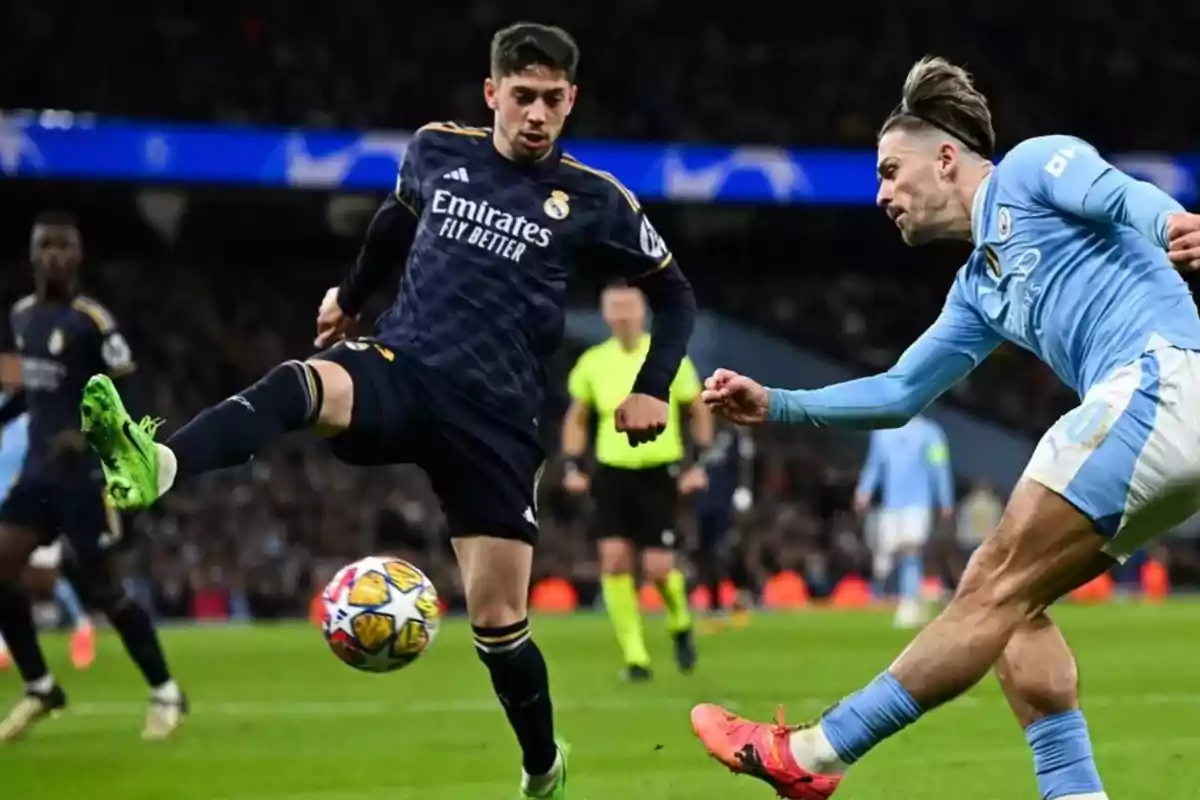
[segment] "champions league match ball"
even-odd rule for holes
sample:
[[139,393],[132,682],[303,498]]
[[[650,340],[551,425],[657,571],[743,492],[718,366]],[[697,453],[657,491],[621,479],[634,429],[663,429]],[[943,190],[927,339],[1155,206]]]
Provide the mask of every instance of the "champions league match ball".
[[414,566],[400,559],[383,556],[364,558],[341,569],[328,584],[322,595],[323,605],[322,631],[331,650],[341,661],[360,671],[382,673],[398,670],[411,664],[429,647],[436,635],[441,615],[436,589],[426,575]]

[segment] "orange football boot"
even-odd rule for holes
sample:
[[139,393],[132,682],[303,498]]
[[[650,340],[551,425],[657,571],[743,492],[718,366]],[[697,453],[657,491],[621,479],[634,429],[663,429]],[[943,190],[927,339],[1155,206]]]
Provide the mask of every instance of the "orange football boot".
[[798,764],[792,754],[789,741],[790,734],[801,727],[784,724],[782,707],[778,710],[776,724],[754,723],[713,704],[701,704],[691,711],[692,728],[711,756],[735,773],[753,776],[769,784],[781,798],[789,800],[825,800],[833,794],[841,780],[841,775],[825,775],[809,772]]

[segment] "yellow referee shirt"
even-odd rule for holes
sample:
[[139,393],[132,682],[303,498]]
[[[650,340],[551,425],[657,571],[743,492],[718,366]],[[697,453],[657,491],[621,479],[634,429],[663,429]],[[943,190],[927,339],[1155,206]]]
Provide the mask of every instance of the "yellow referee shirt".
[[690,404],[701,392],[701,383],[696,368],[689,358],[684,358],[670,388],[670,406],[667,428],[656,440],[634,447],[629,444],[627,436],[615,429],[614,415],[618,406],[629,394],[649,349],[650,335],[644,334],[635,350],[626,351],[615,337],[585,350],[568,377],[568,392],[573,399],[594,409],[599,417],[595,446],[597,460],[602,465],[626,469],[644,469],[680,462],[684,456],[684,444],[679,407]]

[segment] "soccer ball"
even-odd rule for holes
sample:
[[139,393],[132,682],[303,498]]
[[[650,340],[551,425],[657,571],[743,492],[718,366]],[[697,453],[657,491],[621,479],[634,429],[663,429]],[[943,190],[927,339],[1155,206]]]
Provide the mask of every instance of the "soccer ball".
[[341,661],[358,670],[379,673],[395,671],[409,665],[429,647],[437,633],[441,612],[435,587],[424,573],[406,561],[385,556],[364,558],[341,569],[326,587],[322,596],[324,607],[322,630],[330,649]]

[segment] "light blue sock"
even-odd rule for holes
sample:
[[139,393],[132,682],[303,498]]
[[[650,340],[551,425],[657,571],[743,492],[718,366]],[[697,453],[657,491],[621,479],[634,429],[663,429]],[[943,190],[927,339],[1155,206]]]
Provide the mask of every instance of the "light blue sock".
[[1038,787],[1043,800],[1049,800],[1076,795],[1100,794],[1104,791],[1094,760],[1086,721],[1081,711],[1073,710],[1042,718],[1025,729],[1026,738],[1033,752]]
[[900,597],[905,599],[920,600],[920,595],[923,567],[923,561],[920,554],[914,553],[902,557],[898,566],[898,588]]
[[877,744],[919,719],[923,711],[909,693],[890,672],[884,672],[859,692],[846,698],[821,718],[821,729],[841,760],[847,765],[853,764]]
[[77,594],[70,582],[63,577],[59,577],[55,583],[54,594],[56,600],[60,606],[69,624],[73,626],[78,626],[81,620],[85,619],[86,614]]

